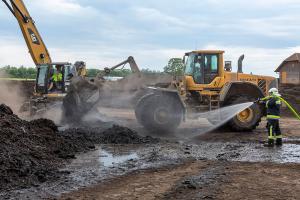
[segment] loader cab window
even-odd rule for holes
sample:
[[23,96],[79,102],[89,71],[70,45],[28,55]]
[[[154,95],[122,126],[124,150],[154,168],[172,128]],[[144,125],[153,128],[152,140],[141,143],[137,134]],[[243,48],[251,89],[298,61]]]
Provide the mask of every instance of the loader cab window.
[[200,84],[208,84],[212,82],[218,75],[219,62],[219,58],[218,54],[201,54],[191,53],[190,55],[189,53],[185,66],[185,74],[193,76],[195,83]]
[[187,57],[185,65],[185,75],[193,75],[194,68],[195,56],[197,55],[193,54],[191,54]]
[[204,58],[205,59],[204,62],[204,84],[208,84],[212,82],[218,75],[218,55],[212,54],[207,54],[209,55],[205,55]]

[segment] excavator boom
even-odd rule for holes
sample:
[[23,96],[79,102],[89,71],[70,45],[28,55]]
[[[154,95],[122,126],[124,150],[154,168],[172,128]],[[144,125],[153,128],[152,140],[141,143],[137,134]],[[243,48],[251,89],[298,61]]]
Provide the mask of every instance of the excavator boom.
[[127,64],[129,64],[131,71],[133,74],[137,74],[140,75],[140,73],[141,73],[139,68],[135,61],[134,57],[130,56],[126,59],[126,60],[116,65],[109,68],[104,68],[104,71],[97,74],[97,78],[100,79],[102,79],[103,76],[107,76],[108,75],[114,70],[120,67],[120,66],[124,66],[123,67]]
[[44,64],[48,64],[52,62],[51,59],[50,54],[49,54],[45,44],[42,39],[35,25],[34,21],[31,17],[23,1],[21,0],[10,0],[10,5],[6,0],[2,0],[16,18],[18,22],[25,40],[32,58],[37,67],[38,66]]

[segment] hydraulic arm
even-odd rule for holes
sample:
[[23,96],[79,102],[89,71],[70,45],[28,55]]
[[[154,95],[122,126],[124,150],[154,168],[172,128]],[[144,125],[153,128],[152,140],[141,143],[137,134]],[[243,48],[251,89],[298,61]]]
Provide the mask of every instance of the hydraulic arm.
[[18,21],[20,27],[25,40],[32,58],[34,62],[37,66],[43,64],[47,64],[51,63],[51,58],[45,45],[35,25],[34,21],[31,17],[22,0],[10,0],[10,5],[6,0],[2,0]]
[[104,68],[104,72],[99,73],[97,76],[98,79],[100,79],[104,76],[108,75],[109,74],[114,70],[122,66],[124,67],[126,64],[130,64],[129,65],[131,69],[132,73],[140,75],[140,70],[133,57],[131,56],[129,56],[126,60],[112,67],[108,68]]

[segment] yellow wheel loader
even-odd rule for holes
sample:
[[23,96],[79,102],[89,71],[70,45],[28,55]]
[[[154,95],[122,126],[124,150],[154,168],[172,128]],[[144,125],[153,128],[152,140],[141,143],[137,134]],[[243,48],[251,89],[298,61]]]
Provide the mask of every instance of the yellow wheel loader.
[[[135,112],[138,122],[146,128],[151,130],[164,131],[171,131],[177,128],[184,119],[191,113],[199,113],[213,110],[230,105],[254,101],[266,95],[269,88],[278,86],[275,77],[254,75],[250,74],[244,74],[242,70],[242,63],[244,56],[240,56],[238,71],[232,72],[231,62],[228,61],[224,62],[223,57],[224,51],[216,50],[202,50],[200,51],[194,51],[186,53],[183,60],[185,65],[184,75],[181,79],[174,81],[166,88],[148,88],[147,94],[140,99],[136,105]],[[228,124],[234,131],[247,131],[255,129],[258,125],[263,115],[263,110],[256,103],[234,117]],[[212,124],[217,123],[218,117],[207,117]]]

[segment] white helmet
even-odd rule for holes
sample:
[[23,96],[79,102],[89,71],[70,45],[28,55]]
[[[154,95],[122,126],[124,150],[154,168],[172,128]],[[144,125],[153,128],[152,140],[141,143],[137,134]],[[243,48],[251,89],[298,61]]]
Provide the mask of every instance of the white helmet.
[[269,91],[269,93],[270,95],[281,96],[279,93],[278,89],[276,88],[271,88]]

